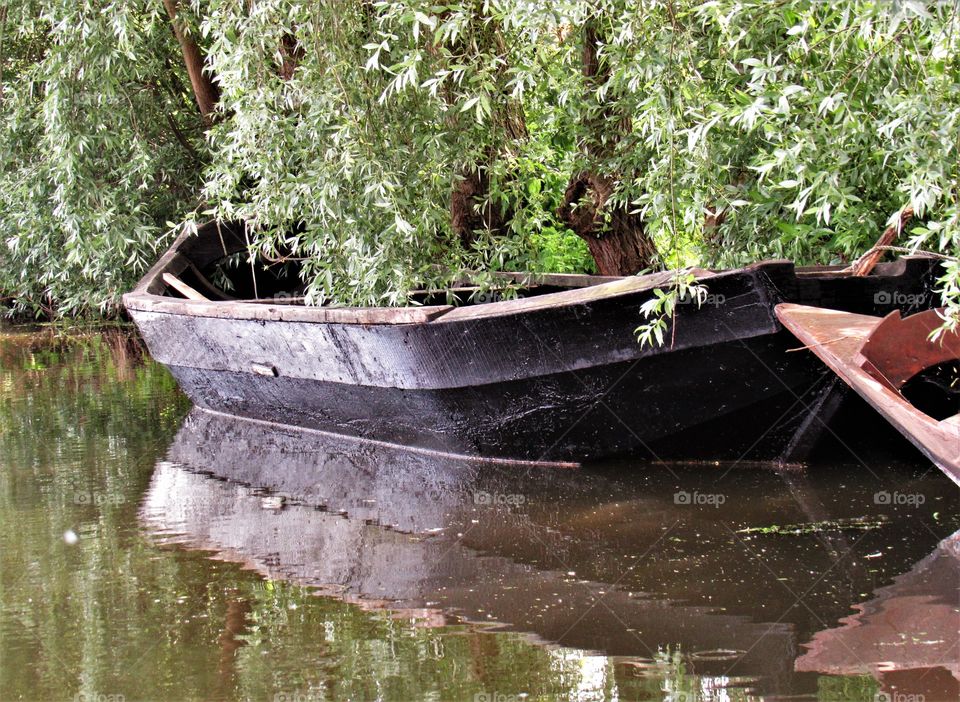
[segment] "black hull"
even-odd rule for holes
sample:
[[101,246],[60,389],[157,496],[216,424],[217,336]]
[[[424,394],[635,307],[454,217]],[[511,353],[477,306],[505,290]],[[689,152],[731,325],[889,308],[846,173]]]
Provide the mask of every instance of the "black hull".
[[[581,461],[587,458],[634,455],[649,460],[706,459],[778,460],[797,427],[798,422],[823,388],[827,373],[808,357],[791,358],[789,335],[776,334],[572,372],[553,374],[532,379],[439,390],[377,388],[285,377],[270,378],[241,373],[172,366],[172,373],[198,406],[222,413],[448,453],[533,461]],[[695,444],[678,438],[689,431],[697,435]],[[716,377],[716,367],[727,369],[721,383]]]
[[779,460],[824,387],[825,368],[809,355],[788,352],[799,344],[781,327],[773,311],[778,302],[791,301],[871,314],[931,304],[938,262],[918,257],[899,260],[868,277],[852,278],[829,271],[800,273],[789,263],[771,261],[741,270],[702,275],[710,296],[704,305],[681,304],[663,346],[642,348],[635,337],[641,305],[670,280],[662,275],[625,279],[516,300],[459,308],[420,308],[422,321],[412,321],[409,309],[390,322],[384,310],[344,310],[172,299],[140,290],[125,301],[153,356],[169,367],[188,396],[202,408],[238,416],[466,456],[544,462],[583,462],[613,456],[635,455],[650,460],[707,459]]

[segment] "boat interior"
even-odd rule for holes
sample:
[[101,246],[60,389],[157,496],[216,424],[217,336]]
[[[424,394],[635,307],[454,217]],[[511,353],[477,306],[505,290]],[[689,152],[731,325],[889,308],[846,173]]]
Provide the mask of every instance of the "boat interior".
[[[251,264],[247,252],[248,247],[241,226],[212,223],[200,228],[195,235],[182,235],[144,281],[148,284],[145,292],[172,298],[214,302],[238,302],[305,305],[305,287],[301,277],[302,261],[285,255],[271,260],[261,256]],[[414,290],[409,300],[413,306],[452,305],[457,307],[478,305],[521,297],[527,298],[614,282],[625,278],[599,275],[520,272],[494,272],[483,274],[488,281],[491,277],[500,284],[479,285],[467,275],[453,288],[441,290]],[[845,265],[798,267],[795,274],[800,277],[838,277],[851,275]],[[648,273],[652,287],[668,282],[671,272]],[[897,263],[878,264],[872,275],[892,274]],[[701,280],[722,271],[691,267],[690,271]]]

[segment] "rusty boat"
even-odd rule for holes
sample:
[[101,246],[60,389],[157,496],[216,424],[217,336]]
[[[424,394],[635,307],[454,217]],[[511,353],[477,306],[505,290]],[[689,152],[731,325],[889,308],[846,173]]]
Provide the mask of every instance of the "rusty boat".
[[817,357],[952,480],[960,486],[960,331],[946,330],[933,338],[945,319],[941,310],[928,310],[903,318],[897,310],[882,318],[786,303],[777,306],[776,314],[788,329]]

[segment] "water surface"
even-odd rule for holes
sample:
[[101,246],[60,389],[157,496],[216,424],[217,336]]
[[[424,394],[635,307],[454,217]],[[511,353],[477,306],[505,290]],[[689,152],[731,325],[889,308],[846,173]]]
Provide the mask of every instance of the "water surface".
[[800,472],[745,465],[656,466],[624,461],[569,472],[455,461],[192,411],[163,369],[143,358],[139,345],[123,332],[63,337],[45,332],[0,337],[0,699],[39,699],[448,700],[773,700],[953,700],[960,697],[960,572],[958,490],[918,456],[899,460],[856,451]]

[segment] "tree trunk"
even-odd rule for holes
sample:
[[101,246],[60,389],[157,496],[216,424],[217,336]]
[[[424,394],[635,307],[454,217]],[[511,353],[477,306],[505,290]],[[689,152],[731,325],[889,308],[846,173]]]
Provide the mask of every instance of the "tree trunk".
[[[600,274],[616,276],[632,275],[651,265],[656,255],[654,243],[647,233],[640,215],[630,211],[629,205],[611,205],[609,201],[617,183],[612,177],[591,171],[582,171],[572,176],[557,214],[564,223],[586,242]],[[609,78],[609,70],[599,53],[600,41],[596,19],[591,19],[583,27],[583,74],[590,93],[588,100],[596,100],[594,95]],[[589,158],[598,160],[609,154],[619,135],[615,133],[606,133],[614,115],[605,107],[597,114],[585,118],[588,134],[583,148]],[[619,121],[619,129],[629,128],[629,115]]]
[[478,167],[461,175],[454,185],[450,200],[451,225],[464,247],[468,249],[474,240],[478,230],[489,230],[496,235],[503,235],[507,233],[513,212],[488,202],[484,202],[487,196],[489,185],[489,179],[484,168]]
[[280,49],[281,62],[278,67],[278,73],[282,79],[286,81],[292,78],[295,70],[305,55],[303,48],[299,43],[294,35],[287,33],[281,38]]
[[632,275],[649,266],[655,257],[656,251],[652,241],[647,235],[641,217],[636,213],[631,213],[625,206],[609,207],[607,202],[613,191],[613,184],[610,179],[587,172],[581,172],[573,177],[565,192],[564,202],[558,213],[559,217],[579,236],[585,240],[596,265],[599,274],[614,276]]
[[219,100],[219,89],[208,74],[204,70],[204,62],[202,54],[198,46],[177,18],[178,0],[163,0],[163,4],[170,18],[174,34],[181,48],[185,64],[200,112],[204,119],[209,122]]
[[[497,237],[507,235],[515,210],[511,207],[487,201],[490,184],[487,166],[497,157],[498,146],[489,147],[479,162],[465,165],[462,171],[455,176],[450,197],[450,226],[466,249],[475,241],[477,230],[488,230]],[[507,98],[503,103],[495,103],[490,119],[490,127],[494,133],[502,135],[503,142],[509,144],[527,137],[526,121],[522,105],[519,101]],[[498,22],[478,22],[475,17],[473,21],[477,22],[474,41],[485,47],[493,46],[503,55],[509,53]],[[470,52],[477,49],[462,39],[457,44],[456,52],[463,57],[470,57]],[[444,99],[452,108],[455,103],[449,89],[444,88]],[[433,53],[437,51],[437,45],[428,42],[427,51]],[[506,71],[501,68],[498,78],[503,79]]]

